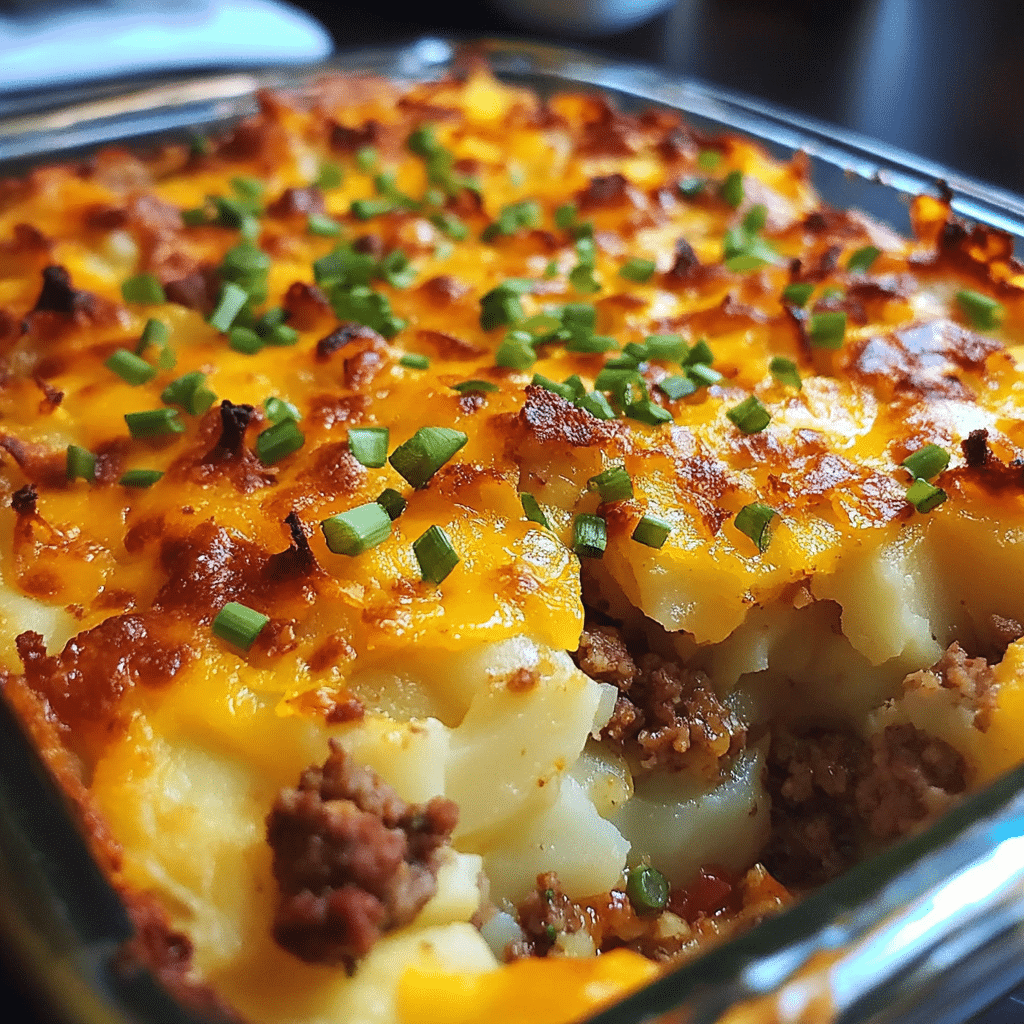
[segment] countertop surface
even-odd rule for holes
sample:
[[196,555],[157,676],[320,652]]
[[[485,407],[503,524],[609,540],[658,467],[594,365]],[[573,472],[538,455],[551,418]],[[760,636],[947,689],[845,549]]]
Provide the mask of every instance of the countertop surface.
[[[338,50],[411,39],[427,33],[469,37],[491,34],[560,42],[655,65],[673,73],[753,96],[890,144],[984,182],[1024,195],[1024,107],[1021,77],[1024,48],[1024,5],[1008,0],[849,0],[826,4],[808,0],[678,0],[663,13],[637,27],[607,35],[556,33],[515,21],[487,2],[447,11],[446,6],[393,0],[389,3],[306,1],[295,4],[315,15],[329,29]],[[20,978],[0,960],[0,991],[10,1019],[30,1024],[59,1024],[21,993]],[[973,1024],[1020,1024],[1024,1019],[1024,985],[977,1017]],[[525,8],[508,0],[506,10]]]

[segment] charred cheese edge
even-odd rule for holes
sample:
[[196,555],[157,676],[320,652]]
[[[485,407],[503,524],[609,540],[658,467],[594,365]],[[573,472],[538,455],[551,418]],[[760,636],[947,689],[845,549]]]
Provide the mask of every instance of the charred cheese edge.
[[[143,951],[181,995],[256,1023],[456,1020],[573,1020],[651,979],[658,967],[628,948],[599,955],[586,928],[557,936],[552,956],[500,965],[502,943],[518,934],[511,911],[552,871],[573,901],[623,901],[624,871],[651,863],[686,903],[702,867],[731,876],[743,905],[661,915],[636,933],[661,929],[682,957],[790,897],[757,863],[773,827],[766,764],[774,733],[838,724],[863,741],[904,726],[960,759],[964,788],[977,788],[1019,760],[1024,558],[1022,384],[1016,348],[1024,334],[1024,276],[1004,235],[960,223],[941,199],[915,199],[913,239],[818,199],[801,156],[781,163],[745,139],[696,133],[667,111],[625,116],[596,96],[538,97],[475,71],[462,79],[406,87],[378,80],[329,79],[304,94],[262,96],[261,112],[226,139],[144,155],[105,150],[84,167],[48,166],[0,186],[0,485],[4,493],[0,604],[5,690],[75,804],[103,863],[137,917],[188,939],[192,954],[169,967],[154,946]],[[277,889],[264,825],[276,795],[326,758],[328,737],[412,803],[443,795],[459,805],[459,823],[439,867],[436,892],[412,923],[384,936],[353,970],[300,961],[272,940]],[[661,656],[702,674],[740,741],[677,771],[646,771],[601,738],[620,694],[576,665],[586,599],[587,608],[648,636]],[[356,430],[386,427],[388,457],[425,427],[455,431],[465,441],[412,483],[391,464],[363,465]],[[320,523],[376,501],[390,487],[408,502],[385,538],[353,556],[330,551]],[[954,642],[991,662],[984,702],[955,676],[926,672]],[[212,628],[229,602],[268,619],[247,651]],[[412,544],[438,526],[458,559],[436,583]],[[949,457],[917,485],[903,460],[930,446]],[[598,478],[610,471],[630,486],[603,501]]]

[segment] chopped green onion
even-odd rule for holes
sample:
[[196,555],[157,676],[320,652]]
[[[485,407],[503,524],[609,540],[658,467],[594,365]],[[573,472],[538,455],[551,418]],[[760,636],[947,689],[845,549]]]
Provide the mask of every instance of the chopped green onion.
[[689,396],[697,391],[697,385],[688,377],[672,375],[664,378],[656,384],[657,388],[671,400],[677,400]]
[[499,389],[497,385],[490,381],[478,379],[472,379],[451,385],[452,389],[462,394],[483,393],[497,392]]
[[439,212],[430,218],[432,223],[447,236],[455,241],[464,241],[468,236],[469,230],[465,223],[454,214],[446,212]]
[[343,182],[343,173],[341,167],[336,163],[332,161],[325,161],[320,164],[315,184],[323,190],[329,190],[340,186]]
[[105,360],[104,365],[127,383],[133,386],[138,386],[152,380],[157,372],[157,368],[129,350],[121,348],[116,350]]
[[551,279],[557,276],[558,272],[558,261],[552,258],[546,265],[542,276],[546,279]]
[[468,441],[468,436],[463,432],[445,427],[421,427],[410,439],[397,447],[388,460],[393,468],[412,486],[417,489],[425,487],[430,480]]
[[973,290],[961,290],[956,293],[955,298],[962,312],[974,327],[980,330],[990,330],[999,326],[1004,315],[1004,308],[1000,303],[988,296]]
[[385,510],[392,521],[396,520],[406,508],[408,503],[406,499],[396,490],[392,488],[387,488],[377,497],[376,502]]
[[217,306],[209,318],[208,323],[221,333],[227,333],[237,316],[249,300],[249,293],[237,283],[229,282],[224,283]]
[[253,323],[253,330],[262,337],[285,323],[289,316],[288,311],[281,307],[272,307],[265,312]]
[[429,368],[430,360],[426,355],[418,353],[405,353],[400,357],[399,362],[403,367],[414,369],[423,370]]
[[936,444],[929,443],[906,457],[901,465],[908,470],[913,477],[925,480],[930,480],[938,475],[948,467],[950,460],[950,453]]
[[735,517],[734,525],[754,542],[761,553],[767,550],[771,539],[770,523],[779,515],[776,511],[763,503],[756,502],[744,506]]
[[302,447],[305,437],[291,417],[276,423],[260,433],[256,439],[256,453],[264,465],[273,465]]
[[795,362],[785,357],[777,356],[772,358],[769,364],[769,370],[775,380],[782,384],[794,387],[799,392],[802,388],[802,382]]
[[80,478],[93,483],[96,477],[96,456],[87,449],[74,445],[69,445],[67,449],[66,462],[66,477],[70,481]]
[[576,223],[578,213],[576,205],[572,203],[568,203],[560,206],[554,211],[554,219],[556,226],[566,231]]
[[264,186],[259,180],[251,177],[243,176],[236,176],[231,179],[231,186],[235,193],[240,197],[247,200],[255,202],[261,202],[264,195]]
[[302,417],[296,406],[290,402],[275,396],[270,396],[264,402],[264,407],[268,419],[272,424],[276,424],[286,419],[290,419],[296,422],[300,422]]
[[729,206],[736,208],[740,206],[744,200],[743,173],[739,170],[733,170],[728,173],[720,188],[720,196]]
[[300,335],[297,330],[285,324],[281,323],[274,326],[262,333],[262,337],[265,344],[282,347],[289,346],[296,344]]
[[236,351],[251,355],[260,352],[265,345],[257,333],[248,327],[231,327],[228,337],[229,341],[229,347]]
[[521,229],[532,229],[539,225],[541,218],[541,212],[539,204],[533,200],[524,200],[509,204],[502,208],[495,221],[486,227],[481,237],[485,241],[490,241],[499,236],[511,236]]
[[269,617],[240,603],[227,602],[213,620],[212,631],[218,637],[243,650],[248,651],[260,633],[270,621]]
[[368,220],[394,211],[397,207],[395,200],[389,197],[354,199],[350,206],[350,213],[359,220]]
[[168,408],[157,409],[125,414],[124,416],[130,435],[134,438],[149,438],[179,433],[183,433],[186,429],[185,424],[181,422],[177,410]]
[[508,332],[495,353],[495,365],[518,370],[526,370],[538,359],[537,354],[533,346],[533,340],[530,334],[524,331],[516,330]]
[[700,339],[697,343],[692,346],[683,361],[683,365],[690,367],[700,364],[705,364],[710,365],[714,360],[714,356],[712,351],[704,339]]
[[638,915],[649,914],[661,912],[668,903],[669,893],[669,883],[664,875],[651,866],[642,865],[630,869],[627,874],[626,895]]
[[597,491],[603,503],[629,499],[633,497],[634,492],[631,478],[623,465],[616,465],[587,480],[588,490]]
[[413,551],[420,568],[421,577],[424,581],[439,584],[446,578],[460,561],[459,557],[444,530],[436,525],[431,525],[413,544]]
[[546,528],[550,529],[550,524],[543,510],[533,495],[528,492],[520,492],[519,496],[524,513],[527,520],[538,524]]
[[767,426],[771,419],[770,414],[756,396],[752,395],[738,405],[727,411],[726,415],[742,432],[748,434],[760,432]]
[[847,262],[847,269],[852,273],[857,272],[866,273],[881,253],[880,249],[873,245],[868,245],[856,250],[849,258]]
[[617,349],[618,345],[613,337],[593,334],[588,335],[580,334],[572,337],[565,344],[566,351],[587,354],[599,354]]
[[162,471],[147,469],[135,469],[126,471],[119,479],[117,483],[121,486],[143,489],[151,486],[161,479],[164,474]]
[[652,548],[660,549],[664,544],[672,528],[670,523],[657,517],[645,514],[638,523],[631,536],[633,540]]
[[483,295],[480,300],[481,311],[480,316],[481,327],[487,331],[499,326],[518,323],[526,318],[519,296],[532,288],[532,282],[525,279],[510,278]]
[[689,347],[680,335],[672,334],[660,334],[647,336],[644,341],[643,345],[646,350],[648,358],[682,363],[689,352]]
[[702,169],[711,170],[717,167],[720,163],[722,159],[722,153],[712,150],[703,150],[698,154],[697,163]]
[[307,226],[308,233],[318,236],[327,237],[334,237],[340,235],[342,229],[340,224],[331,218],[320,214],[312,213],[308,215]]
[[808,321],[807,335],[813,347],[836,350],[842,347],[845,335],[846,325],[846,313],[839,311],[827,311],[813,314]]
[[609,402],[600,391],[592,391],[577,399],[576,405],[596,418],[603,420],[610,420],[615,418],[615,413]]
[[723,378],[723,374],[710,366],[702,363],[687,367],[687,376],[700,387],[713,385],[719,383]]
[[205,386],[205,374],[195,370],[171,382],[165,387],[161,395],[161,401],[170,405],[179,405],[192,415],[200,415],[208,409],[216,399],[215,393]]
[[645,283],[650,280],[656,269],[655,261],[638,257],[631,257],[619,270],[619,275],[628,280],[638,283]]
[[919,513],[928,513],[948,499],[948,495],[944,490],[930,483],[926,480],[918,478],[912,483],[906,493],[906,500],[912,504]]
[[580,264],[573,268],[569,274],[569,282],[575,291],[581,294],[591,294],[601,290],[601,284],[595,279],[593,267]]
[[572,402],[578,397],[575,390],[572,386],[565,383],[558,383],[540,374],[534,374],[531,383],[560,396],[567,401]]
[[142,355],[149,346],[155,346],[162,349],[167,347],[170,333],[166,323],[152,317],[147,322],[143,330],[136,348],[136,355]]
[[415,279],[417,271],[410,263],[407,254],[400,249],[394,249],[381,259],[378,265],[378,275],[395,288],[407,288]]
[[327,546],[333,553],[351,556],[356,556],[382,543],[390,537],[392,532],[392,518],[384,507],[376,500],[325,519],[320,524]]
[[380,468],[386,464],[389,438],[389,429],[385,427],[366,427],[364,428],[350,428],[348,434],[349,449],[358,462],[369,468]]
[[363,146],[356,151],[355,156],[355,162],[358,169],[364,173],[372,173],[376,168],[378,157],[376,149],[371,146]]
[[164,290],[158,278],[151,274],[143,273],[129,278],[122,283],[121,290],[123,298],[126,303],[146,305],[165,303],[166,299]]
[[763,204],[756,204],[751,207],[743,218],[742,225],[743,230],[751,234],[755,234],[761,231],[765,228],[767,221],[767,207]]
[[672,422],[672,414],[667,410],[649,398],[645,398],[625,405],[624,413],[627,417],[652,426],[657,426],[663,423]]
[[607,546],[607,527],[604,519],[595,515],[581,513],[574,519],[573,530],[572,549],[580,558],[601,558]]
[[790,284],[782,291],[782,300],[794,306],[803,307],[807,303],[815,287],[813,283],[809,282],[795,282]]
[[334,288],[331,298],[332,308],[340,321],[352,321],[366,325],[388,339],[392,338],[407,325],[407,321],[394,315],[388,297],[360,284],[347,290],[343,288]]
[[677,184],[677,189],[682,196],[688,199],[694,199],[703,194],[707,187],[707,179],[691,176],[681,179]]

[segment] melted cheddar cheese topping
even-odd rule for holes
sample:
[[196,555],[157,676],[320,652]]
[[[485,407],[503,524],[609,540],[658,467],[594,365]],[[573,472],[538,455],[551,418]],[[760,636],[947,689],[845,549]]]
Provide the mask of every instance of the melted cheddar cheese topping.
[[[0,488],[4,489],[1,612],[6,677],[81,767],[76,784],[116,885],[191,938],[195,958],[183,972],[253,1021],[403,1021],[514,1019],[570,1021],[645,982],[657,968],[626,949],[579,961],[600,946],[586,930],[559,935],[552,957],[499,965],[502,943],[522,936],[513,911],[552,870],[574,901],[623,891],[625,873],[650,863],[681,894],[707,864],[741,877],[758,859],[772,831],[771,735],[837,723],[864,740],[906,728],[960,757],[963,786],[977,787],[1017,761],[1024,599],[1013,584],[1024,569],[1023,386],[1014,348],[1024,336],[1024,277],[998,232],[962,225],[939,199],[913,202],[914,239],[818,200],[802,156],[782,163],[741,138],[697,134],[668,111],[626,117],[595,96],[535,96],[479,73],[406,89],[385,81],[327,80],[305,95],[263,96],[261,112],[227,139],[143,156],[107,150],[83,168],[45,167],[0,187]],[[264,822],[277,794],[326,756],[328,736],[413,803],[443,795],[459,804],[459,819],[430,900],[413,923],[383,938],[354,970],[298,961],[271,938],[276,891]],[[626,692],[576,658],[586,613],[647,635],[651,650],[701,675],[729,726],[709,762],[650,772],[604,733]],[[352,556],[332,549],[320,524],[376,502],[389,487],[407,502],[386,535]],[[384,428],[387,454],[440,426],[462,440],[417,480],[382,459],[359,457],[359,431]],[[954,642],[994,664],[985,703],[948,674],[922,676]],[[680,956],[713,939],[713,911],[659,917]],[[439,527],[458,561],[437,574],[413,544]],[[249,608],[258,629],[245,643],[214,624],[229,604]],[[744,906],[776,907],[789,897],[765,881]],[[513,930],[478,930],[482,903]],[[602,496],[609,472],[628,488]],[[940,460],[917,476],[921,451]]]

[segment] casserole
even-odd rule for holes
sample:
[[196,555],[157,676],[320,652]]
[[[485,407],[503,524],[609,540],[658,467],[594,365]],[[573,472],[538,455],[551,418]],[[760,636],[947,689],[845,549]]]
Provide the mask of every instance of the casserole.
[[[763,948],[760,943],[768,942],[772,924],[764,926],[747,939],[702,959],[690,972],[664,979],[635,999],[650,1000],[653,1008],[667,1008],[666,999],[677,1000],[680,983],[685,987],[691,984],[695,973],[724,969],[735,972],[738,963],[744,963],[736,988],[721,984],[701,1002],[699,995],[690,994],[684,998],[697,999],[694,1009],[697,1013],[717,1013],[717,1007],[741,1000],[743,995],[775,987],[781,978],[806,958],[806,954],[817,947],[832,947],[849,944],[864,930],[870,937],[859,948],[855,943],[845,956],[841,956],[832,974],[836,980],[826,995],[838,1011],[845,1011],[860,993],[860,986],[866,974],[874,980],[878,977],[877,964],[868,970],[863,967],[865,957],[872,957],[879,944],[891,941],[889,937],[892,929],[901,937],[911,933],[920,941],[920,928],[915,928],[914,913],[920,910],[912,902],[906,910],[906,890],[899,887],[909,885],[905,877],[899,876],[869,910],[862,909],[846,923],[847,932],[839,932],[840,925],[834,924],[831,932],[820,930],[822,907],[842,893],[842,882],[807,901],[785,918],[775,924],[797,929],[787,933],[791,939],[803,929],[808,929],[810,921],[814,923],[813,936],[804,943],[793,942],[788,946],[783,945],[766,960],[762,958],[749,962],[744,959],[752,948]],[[1015,788],[1012,783],[1003,781],[942,823],[944,828],[957,832],[968,820],[973,824],[961,843],[946,844],[934,860],[918,860],[911,876],[919,880],[935,870],[942,857],[969,857],[974,855],[972,844],[978,844],[979,823],[973,821],[972,814],[989,813],[996,807],[1003,814],[1014,808],[1012,795]],[[976,878],[978,873],[982,874],[988,883],[996,883],[989,897],[993,902],[987,905],[987,910],[1001,901],[1012,901],[1015,879],[1013,869],[994,870],[1007,861],[1015,862],[1014,832],[1005,830],[995,833],[1001,837],[1001,844],[980,854],[987,858],[993,870],[978,872],[969,878]],[[513,78],[517,72],[534,76],[533,84],[543,82],[544,60],[563,57],[542,49],[510,48],[506,51],[497,46],[488,57],[500,71],[507,71]],[[865,876],[874,871],[890,872],[903,863],[910,850],[920,853],[928,844],[926,839],[921,839],[914,846],[901,848],[885,859],[870,862],[846,879],[847,883],[865,886]],[[411,68],[412,77],[422,77],[419,72],[426,69],[415,66],[415,59],[433,55],[441,58],[441,67],[449,55],[443,45],[424,43],[417,48],[391,55],[396,61],[400,74]],[[670,84],[638,75],[633,80],[633,92],[646,99],[679,99],[672,96]],[[582,59],[572,58],[570,80],[586,81],[588,76],[612,75],[612,81],[600,83],[614,85],[615,69],[589,67]],[[988,203],[995,207],[999,199],[969,185],[961,185],[961,190],[966,200],[976,206]],[[1001,226],[1013,222],[1013,204],[1008,199],[1001,217]],[[710,638],[713,625],[687,620],[687,628],[698,631],[702,628]],[[985,918],[986,924],[1007,925],[1013,915],[1003,918],[990,913]],[[737,127],[750,128],[754,121],[753,116],[739,112],[735,118],[743,122]],[[824,996],[814,990],[811,982],[804,982],[819,1007]],[[939,899],[936,906],[948,905],[948,892],[956,892],[956,885],[950,890],[948,880],[939,894],[947,894],[946,905]],[[636,1013],[636,1007],[627,1005],[623,1010],[610,1012]],[[922,920],[934,927],[935,914],[930,918],[926,913]],[[144,102],[136,105],[145,117],[149,116]],[[905,171],[902,181],[912,182],[912,171]],[[921,946],[908,949],[907,956],[919,953]],[[835,151],[818,146],[826,157]],[[769,139],[773,138],[770,129],[762,133]],[[102,122],[94,126],[101,133],[104,129]],[[887,910],[896,914],[894,918],[885,916]],[[988,824],[986,820],[979,824],[983,831]],[[699,101],[706,104],[709,97],[703,96]],[[761,533],[753,540],[760,544]],[[734,127],[724,118],[720,122]],[[977,936],[971,936],[970,941],[977,941]],[[948,874],[948,869],[943,871],[943,878]],[[900,962],[894,958],[889,964]],[[813,137],[806,142],[815,143]],[[712,98],[712,103],[722,103]],[[958,200],[954,197],[954,209]],[[365,62],[372,66],[373,60]],[[928,936],[935,934],[926,930]],[[644,95],[649,90],[653,95]],[[954,882],[959,877],[954,873]]]

